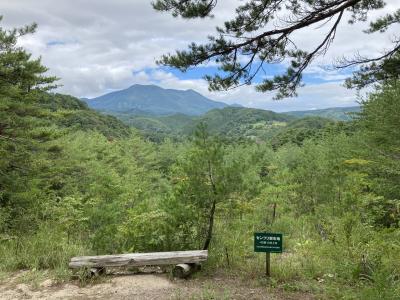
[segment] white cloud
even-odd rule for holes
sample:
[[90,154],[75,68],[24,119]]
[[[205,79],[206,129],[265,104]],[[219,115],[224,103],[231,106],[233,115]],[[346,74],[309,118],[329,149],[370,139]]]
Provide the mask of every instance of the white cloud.
[[[184,49],[192,41],[203,42],[214,29],[216,25],[221,25],[225,19],[233,16],[235,6],[243,2],[237,1],[219,1],[214,19],[200,20],[184,20],[153,11],[149,0],[34,0],[20,0],[8,1],[2,0],[1,6],[4,17],[2,25],[9,28],[37,22],[40,27],[35,35],[23,38],[22,45],[36,56],[42,56],[44,64],[50,68],[52,74],[62,78],[60,92],[68,93],[79,97],[93,97],[112,90],[124,88],[136,83],[155,83],[167,88],[194,89],[214,99],[256,107],[282,110],[351,105],[355,98],[354,91],[348,91],[340,85],[345,75],[336,71],[327,71],[322,67],[343,55],[352,55],[357,48],[362,54],[375,55],[388,44],[396,31],[391,31],[386,34],[365,35],[361,30],[369,24],[361,23],[352,26],[344,23],[340,26],[335,41],[327,55],[317,60],[307,71],[308,75],[330,82],[310,85],[300,89],[299,98],[275,102],[271,101],[272,95],[256,93],[252,87],[246,86],[226,92],[216,93],[208,92],[206,83],[202,80],[181,80],[172,74],[157,69],[155,60],[163,54],[179,49]],[[313,27],[295,36],[296,42],[307,49],[318,43],[320,38],[319,32],[328,28],[318,29]],[[373,12],[374,17],[394,10],[398,5],[397,0],[387,0],[388,5],[384,10]]]

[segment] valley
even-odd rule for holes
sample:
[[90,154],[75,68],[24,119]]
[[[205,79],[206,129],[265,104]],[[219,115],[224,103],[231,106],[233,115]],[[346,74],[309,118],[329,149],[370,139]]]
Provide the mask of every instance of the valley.
[[[260,142],[271,141],[275,144],[282,144],[290,142],[300,143],[304,138],[319,134],[331,127],[343,127],[343,121],[348,121],[352,118],[351,113],[359,111],[357,107],[343,108],[330,108],[321,110],[297,112],[278,113],[266,110],[233,106],[214,101],[206,98],[196,92],[196,96],[206,100],[208,105],[199,110],[197,98],[191,98],[192,91],[166,90],[156,86],[142,86],[136,85],[124,90],[110,93],[97,98],[83,100],[92,108],[106,114],[114,116],[129,126],[136,128],[146,137],[155,142],[160,142],[167,138],[175,140],[181,140],[191,135],[200,123],[205,123],[212,134],[231,140],[245,139]],[[152,109],[153,105],[148,106],[149,112],[140,111],[142,102],[138,97],[143,97],[149,102],[170,108],[169,113],[158,109]],[[182,95],[187,111],[196,112],[188,115],[179,106],[175,106],[176,101],[170,102],[176,94]],[[291,140],[286,137],[288,130],[295,138]]]

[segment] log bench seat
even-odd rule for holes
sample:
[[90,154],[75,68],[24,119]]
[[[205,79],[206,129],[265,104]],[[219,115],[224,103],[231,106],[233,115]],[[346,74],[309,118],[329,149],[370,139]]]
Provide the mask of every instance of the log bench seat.
[[97,274],[101,272],[104,272],[105,268],[126,267],[156,266],[165,265],[175,265],[173,272],[173,276],[184,278],[189,276],[190,274],[199,269],[200,263],[207,260],[208,256],[208,250],[195,250],[191,251],[180,251],[164,252],[142,253],[133,253],[112,255],[90,256],[82,256],[70,258],[69,268],[74,269],[86,268],[90,269],[92,274]]

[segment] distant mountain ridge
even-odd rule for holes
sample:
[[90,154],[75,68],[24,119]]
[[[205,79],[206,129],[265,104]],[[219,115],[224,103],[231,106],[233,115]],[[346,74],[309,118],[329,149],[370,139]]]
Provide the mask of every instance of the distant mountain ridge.
[[315,116],[327,118],[335,120],[343,121],[347,121],[352,119],[351,115],[352,113],[356,113],[360,111],[360,107],[358,106],[353,106],[351,107],[335,107],[323,109],[312,110],[298,111],[294,111],[284,112],[284,114],[293,116],[301,118],[311,116]]
[[229,105],[224,103],[211,100],[192,90],[183,90],[165,89],[152,85],[134,85],[126,89],[106,94],[93,99],[81,98],[90,107],[101,112],[115,116],[126,124],[139,130],[147,137],[154,141],[161,141],[165,138],[175,138],[179,139],[192,134],[199,123],[206,123],[210,132],[225,138],[236,139],[244,138],[259,141],[272,139],[275,146],[290,142],[301,144],[304,138],[321,134],[328,127],[334,127],[337,121],[346,121],[351,119],[351,114],[360,111],[359,107],[338,107],[323,109],[303,111],[295,111],[280,113],[261,109],[247,108],[237,104]]
[[92,99],[82,99],[87,103],[90,108],[108,113],[126,113],[140,115],[170,115],[179,113],[194,116],[201,115],[213,109],[228,107],[229,105],[225,103],[212,100],[207,98],[194,90],[186,90],[164,89],[158,86],[152,85],[140,85],[136,84],[126,89],[109,93]]

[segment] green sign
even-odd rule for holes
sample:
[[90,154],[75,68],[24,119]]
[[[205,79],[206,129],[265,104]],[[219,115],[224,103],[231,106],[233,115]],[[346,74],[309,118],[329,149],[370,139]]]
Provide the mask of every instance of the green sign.
[[278,253],[282,253],[283,235],[279,233],[263,233],[259,232],[261,233],[254,233],[254,251],[257,252]]

